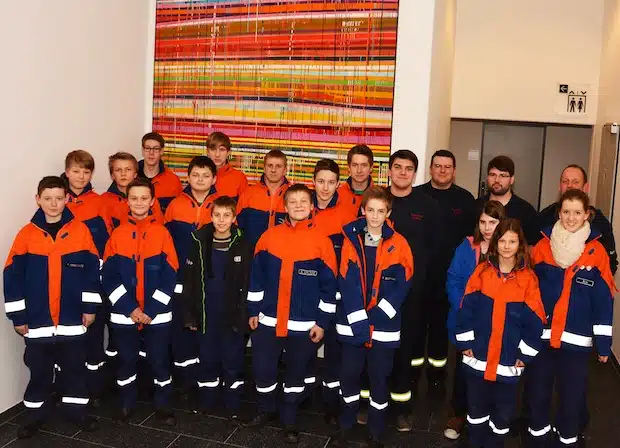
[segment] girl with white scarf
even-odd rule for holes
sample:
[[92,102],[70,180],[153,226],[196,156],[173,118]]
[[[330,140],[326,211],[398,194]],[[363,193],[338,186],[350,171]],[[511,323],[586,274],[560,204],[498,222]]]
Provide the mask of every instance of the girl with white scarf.
[[[616,291],[607,253],[598,240],[600,235],[589,226],[590,206],[587,194],[579,190],[568,190],[561,196],[559,219],[552,228],[542,231],[545,236],[534,248],[532,255],[548,322],[540,338],[546,343],[536,358],[527,368],[525,393],[527,397],[529,423],[530,447],[547,447],[549,442],[565,447],[576,447],[580,428],[580,412],[583,405],[587,386],[588,362],[593,346],[597,349],[599,362],[606,363],[610,354],[612,330],[612,294]],[[559,401],[552,431],[550,411],[554,382]]]

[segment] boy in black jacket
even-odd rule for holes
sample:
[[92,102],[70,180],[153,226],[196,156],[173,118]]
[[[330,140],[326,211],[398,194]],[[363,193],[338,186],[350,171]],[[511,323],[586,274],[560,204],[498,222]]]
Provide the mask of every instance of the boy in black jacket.
[[244,335],[249,332],[246,306],[247,292],[252,255],[251,248],[243,237],[240,229],[233,225],[236,215],[236,202],[231,198],[223,195],[213,202],[211,223],[192,233],[192,239],[185,265],[181,299],[184,310],[186,326],[199,333],[199,349],[198,382],[201,409],[206,412],[215,406],[220,385],[225,387],[225,404],[231,419],[236,419],[242,393],[245,343]]

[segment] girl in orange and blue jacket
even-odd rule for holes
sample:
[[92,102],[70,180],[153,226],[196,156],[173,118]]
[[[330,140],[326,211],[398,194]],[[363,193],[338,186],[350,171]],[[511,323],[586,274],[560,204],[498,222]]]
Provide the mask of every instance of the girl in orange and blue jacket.
[[462,360],[467,373],[467,388],[469,435],[471,447],[502,447],[515,411],[517,396],[517,385],[526,363],[532,360],[538,353],[541,343],[540,338],[544,316],[537,279],[534,273],[529,267],[526,241],[518,221],[513,219],[506,219],[497,226],[490,244],[488,261],[477,266],[468,282],[457,318],[455,339],[458,348],[463,354]]
[[[533,254],[535,271],[539,279],[542,298],[549,321],[542,334],[543,348],[540,355],[532,365],[527,375],[525,392],[527,399],[531,446],[546,446],[550,438],[554,438],[558,446],[567,447],[577,446],[581,421],[580,414],[584,407],[588,373],[588,361],[593,345],[598,353],[600,362],[607,362],[611,349],[613,312],[612,295],[615,289],[607,252],[599,240],[600,234],[591,228],[588,220],[590,216],[589,200],[587,194],[579,190],[568,190],[560,198],[559,220],[552,227],[543,231],[544,238],[534,247]],[[550,418],[550,408],[554,382],[557,389],[559,400],[553,432]]]

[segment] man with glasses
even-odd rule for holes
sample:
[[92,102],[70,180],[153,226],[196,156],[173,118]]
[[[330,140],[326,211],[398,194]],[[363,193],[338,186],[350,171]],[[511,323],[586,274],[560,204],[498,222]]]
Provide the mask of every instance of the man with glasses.
[[165,213],[166,208],[173,199],[181,194],[182,190],[182,186],[180,180],[177,175],[166,167],[162,159],[165,143],[164,139],[158,132],[152,132],[145,134],[142,138],[142,153],[144,158],[139,163],[138,177],[149,179],[155,188],[155,196],[161,205],[162,213]]
[[415,189],[433,198],[438,204],[442,224],[440,238],[437,238],[437,246],[433,255],[433,263],[428,266],[423,296],[416,314],[421,316],[420,324],[415,326],[418,333],[414,339],[414,346],[411,364],[414,369],[414,382],[418,382],[426,360],[428,360],[427,374],[430,398],[439,404],[445,394],[445,383],[448,348],[448,335],[446,325],[448,309],[448,300],[445,287],[447,272],[454,250],[469,232],[469,217],[475,200],[471,193],[455,184],[456,162],[454,154],[447,150],[439,150],[432,155],[430,169],[431,180]]
[[[493,158],[488,164],[487,171],[487,185],[489,193],[478,198],[475,205],[473,216],[478,216],[478,213],[487,201],[494,200],[503,203],[507,217],[519,220],[523,229],[528,245],[532,246],[536,244],[541,237],[538,224],[538,214],[534,207],[525,200],[519,197],[511,190],[514,183],[515,165],[512,159],[504,155]],[[470,234],[474,230],[476,223],[470,218],[469,230]]]

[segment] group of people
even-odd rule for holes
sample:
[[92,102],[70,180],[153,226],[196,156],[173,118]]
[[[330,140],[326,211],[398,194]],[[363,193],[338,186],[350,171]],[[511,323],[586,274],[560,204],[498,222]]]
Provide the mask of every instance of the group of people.
[[[207,138],[205,156],[195,156],[188,165],[187,187],[162,162],[165,140],[153,131],[142,138],[143,161],[123,151],[108,157],[112,186],[100,196],[93,191],[90,182],[95,166],[92,155],[80,149],[67,154],[63,176],[44,176],[37,188],[38,211],[16,237],[4,269],[5,312],[26,344],[24,360],[32,375],[23,399],[28,418],[17,434],[24,439],[36,434],[54,406],[50,393],[56,388],[65,416],[86,431],[97,430],[97,422],[87,415],[87,406],[97,406],[104,390],[104,366],[113,365],[120,401],[117,421],[128,421],[136,404],[139,374],[151,376],[156,417],[169,426],[176,424],[169,403],[173,380],[186,393],[198,389],[198,411],[208,413],[223,403],[231,420],[256,428],[280,417],[286,442],[298,443],[297,410],[321,379],[326,422],[338,427],[329,445],[345,447],[355,422],[368,426],[370,446],[383,446],[388,405],[395,410],[397,430],[411,431],[411,402],[417,398],[421,373],[425,368],[430,400],[443,399],[450,341],[457,349],[452,404],[454,415],[447,423],[444,436],[457,440],[467,426],[469,444],[475,447],[502,446],[516,412],[518,380],[524,374],[524,401],[531,446],[575,446],[587,422],[586,386],[589,354],[595,346],[601,362],[607,362],[611,346],[613,278],[617,263],[610,223],[588,202],[586,172],[572,164],[561,173],[561,199],[539,214],[513,191],[515,165],[506,155],[493,158],[487,168],[488,195],[477,199],[455,184],[456,159],[449,150],[438,150],[431,158],[429,182],[413,189],[419,161],[412,151],[400,150],[390,155],[388,188],[373,185],[373,152],[365,145],[354,146],[346,156],[350,176],[341,185],[339,164],[329,158],[317,161],[313,176],[314,189],[287,181],[287,155],[276,149],[264,154],[264,175],[251,187],[244,174],[230,165],[231,139],[216,131]],[[244,361],[248,337],[251,341],[253,380],[258,398],[257,415],[247,421],[239,422],[240,397],[245,384]],[[560,401],[553,426],[550,413],[554,382]],[[317,349],[324,346],[322,368],[317,363]],[[105,329],[110,337],[104,350]]]

